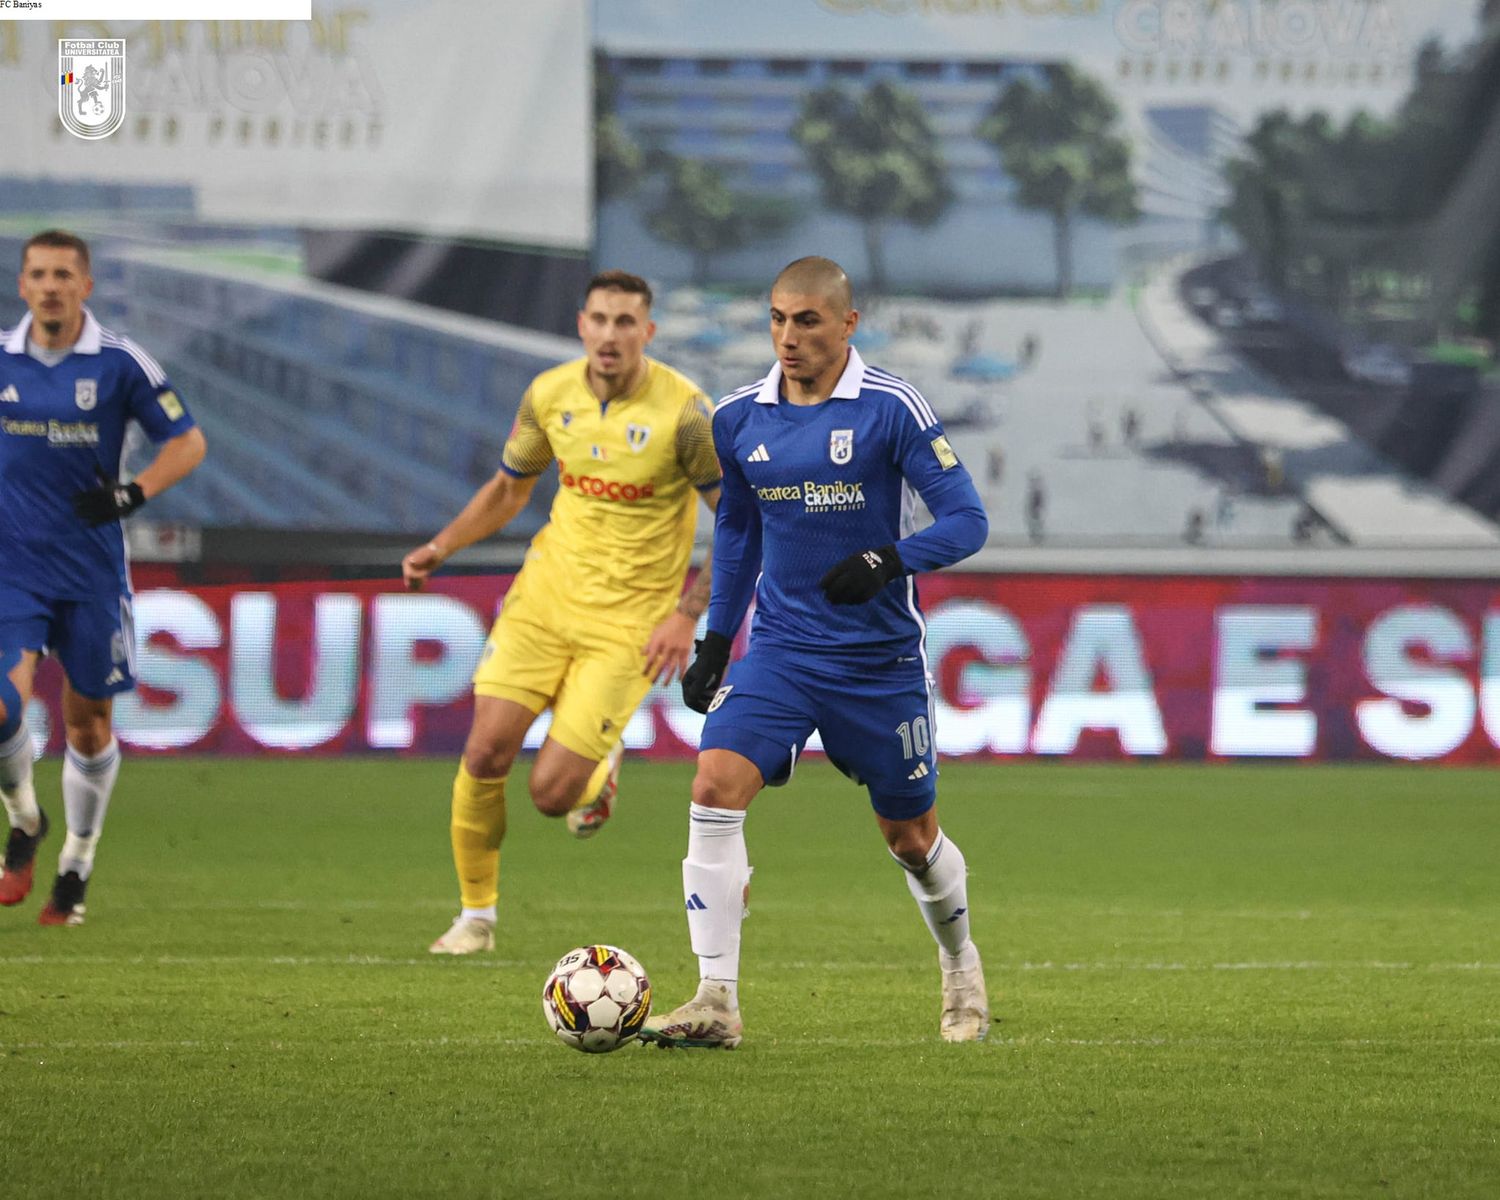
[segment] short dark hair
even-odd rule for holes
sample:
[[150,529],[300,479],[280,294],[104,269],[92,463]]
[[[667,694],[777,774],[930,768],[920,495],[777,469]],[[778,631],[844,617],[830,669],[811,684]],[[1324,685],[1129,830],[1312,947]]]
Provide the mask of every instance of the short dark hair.
[[26,255],[33,246],[70,249],[77,253],[86,273],[90,271],[90,253],[87,243],[78,235],[59,229],[52,229],[40,232],[32,236],[23,247],[21,265],[24,270]]
[[791,290],[825,295],[847,312],[853,308],[853,289],[847,274],[839,264],[829,258],[818,256],[806,256],[793,261],[783,268],[772,285],[772,292],[784,286]]
[[603,271],[593,276],[587,286],[583,295],[584,304],[594,290],[612,290],[643,296],[648,310],[653,303],[653,293],[645,279],[622,270],[613,269]]

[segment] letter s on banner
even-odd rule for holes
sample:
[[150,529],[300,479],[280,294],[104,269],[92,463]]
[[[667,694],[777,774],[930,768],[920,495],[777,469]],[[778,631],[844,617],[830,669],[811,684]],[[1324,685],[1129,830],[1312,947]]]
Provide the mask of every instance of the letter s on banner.
[[217,649],[222,643],[222,627],[207,602],[187,592],[163,589],[140,593],[133,604],[137,643],[137,678],[142,684],[175,696],[168,705],[147,704],[139,691],[122,693],[115,698],[114,721],[119,739],[128,745],[157,750],[188,748],[211,732],[218,723],[222,699],[220,680],[213,667],[199,659],[176,652],[151,640],[155,634],[168,634],[186,650]]
[[[1436,605],[1406,605],[1390,610],[1374,620],[1366,632],[1363,656],[1366,677],[1388,698],[1360,700],[1355,709],[1360,734],[1371,747],[1388,756],[1416,760],[1442,757],[1460,747],[1473,730],[1478,705],[1466,671],[1419,660],[1410,650],[1423,647],[1431,659],[1472,661],[1475,647],[1463,620],[1446,608]],[[1407,712],[1401,701],[1424,706],[1427,711],[1418,715]]]

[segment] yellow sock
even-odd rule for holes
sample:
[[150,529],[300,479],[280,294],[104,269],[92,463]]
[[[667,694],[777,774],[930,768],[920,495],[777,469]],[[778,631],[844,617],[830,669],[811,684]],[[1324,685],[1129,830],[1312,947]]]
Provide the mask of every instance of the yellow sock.
[[465,908],[486,908],[495,904],[498,897],[499,849],[506,829],[505,788],[506,776],[493,779],[475,779],[461,760],[453,786],[450,832],[455,865],[460,883],[462,903]]
[[578,800],[573,806],[574,810],[587,806],[597,799],[609,776],[611,765],[609,756],[605,756],[596,766]]

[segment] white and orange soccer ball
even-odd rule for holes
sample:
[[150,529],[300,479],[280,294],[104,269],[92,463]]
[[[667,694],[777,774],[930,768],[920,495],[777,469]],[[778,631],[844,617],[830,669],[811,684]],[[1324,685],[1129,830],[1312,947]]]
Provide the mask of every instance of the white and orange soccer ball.
[[542,1008],[549,1026],[566,1045],[587,1053],[605,1053],[619,1048],[636,1037],[650,1012],[651,986],[645,971],[634,957],[615,946],[591,945],[573,949],[556,963],[542,991]]

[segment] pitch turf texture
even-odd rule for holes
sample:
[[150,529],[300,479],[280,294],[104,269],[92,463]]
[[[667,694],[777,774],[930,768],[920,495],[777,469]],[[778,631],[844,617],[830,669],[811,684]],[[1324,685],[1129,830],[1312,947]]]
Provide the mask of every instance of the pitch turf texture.
[[[678,894],[690,767],[627,763],[621,817],[590,844],[534,813],[514,778],[497,952],[471,960],[435,959],[425,951],[455,910],[446,839],[449,762],[134,761],[121,776],[84,928],[38,928],[39,894],[0,915],[0,1116],[3,1195],[354,1197],[943,1197],[1500,1196],[1500,798],[1492,772],[1387,768],[945,766],[941,811],[971,865],[970,897],[997,1020],[988,1044],[951,1046],[937,1039],[937,955],[859,794],[821,763],[757,801],[747,825],[755,877],[744,954],[746,1041],[738,1052],[665,1051],[639,1045],[594,1058],[564,1048],[543,1025],[538,992],[553,960],[579,942],[618,942],[643,960],[662,1005],[680,1003],[696,983]],[[56,796],[57,765],[40,766],[42,796]],[[58,839],[42,855],[49,880]]]

